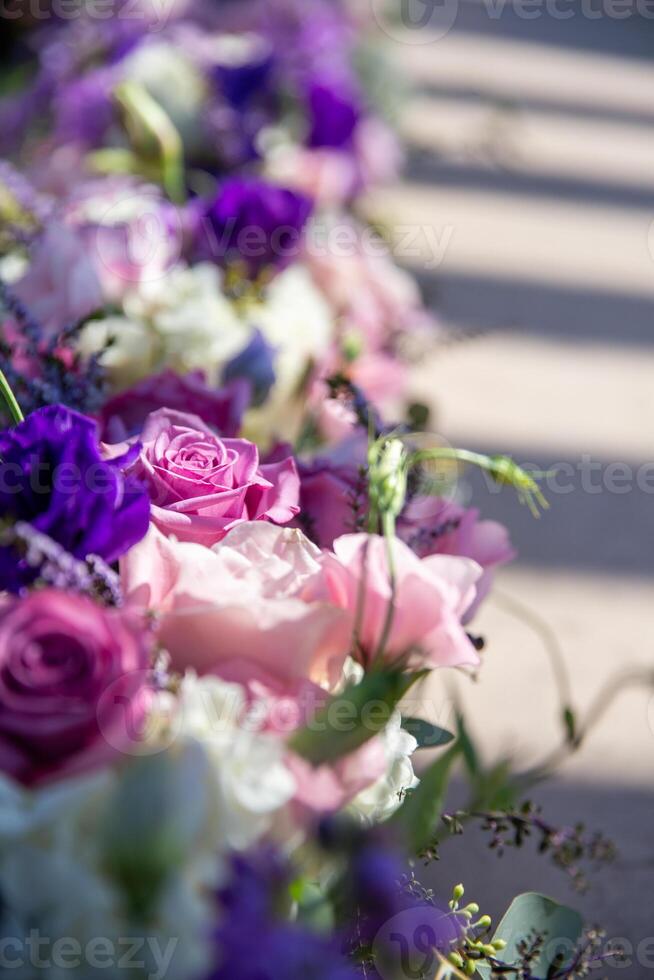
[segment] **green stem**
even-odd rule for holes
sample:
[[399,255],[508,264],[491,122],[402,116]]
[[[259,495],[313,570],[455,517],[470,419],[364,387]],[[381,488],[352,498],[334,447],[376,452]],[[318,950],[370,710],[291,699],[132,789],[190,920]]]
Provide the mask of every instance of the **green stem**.
[[2,370],[0,370],[0,395],[5,404],[11,418],[13,424],[16,425],[24,421],[24,417],[19,404]]
[[384,653],[390,634],[395,613],[396,593],[397,588],[395,563],[393,551],[393,542],[395,538],[395,516],[390,512],[385,512],[382,516],[382,525],[385,542],[390,586],[391,593],[386,612],[385,620],[374,660],[380,660]]
[[[500,455],[490,456],[466,450],[447,447],[441,447],[433,449],[417,451],[411,455],[409,462],[411,467],[427,461],[446,460],[465,463],[476,466],[490,474],[496,483],[510,485],[516,490],[520,501],[528,506],[534,517],[539,517],[539,508],[548,509],[549,505],[536,481],[535,476],[525,470],[509,457]],[[537,476],[544,476],[549,474],[538,473]]]
[[146,159],[153,156],[157,158],[161,169],[161,182],[172,203],[182,205],[186,199],[184,176],[184,149],[181,137],[172,121],[160,104],[151,96],[145,87],[135,82],[124,82],[115,89],[114,96],[124,115],[125,126],[137,153],[144,155]]

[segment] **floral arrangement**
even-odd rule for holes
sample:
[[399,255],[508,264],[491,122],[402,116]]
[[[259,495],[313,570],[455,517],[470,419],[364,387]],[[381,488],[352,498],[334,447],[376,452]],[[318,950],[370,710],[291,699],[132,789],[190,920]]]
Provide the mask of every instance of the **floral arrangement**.
[[[522,800],[539,774],[483,769],[460,713],[452,733],[427,718],[430,694],[447,668],[478,674],[484,645],[470,625],[498,567],[514,557],[507,530],[461,504],[449,491],[459,465],[477,465],[535,510],[546,505],[534,478],[511,461],[436,444],[425,437],[426,412],[408,403],[408,358],[435,331],[414,283],[357,212],[360,193],[391,173],[400,156],[359,69],[366,24],[356,12],[330,0],[247,2],[137,6],[139,17],[96,18],[92,7],[29,32],[22,49],[31,81],[1,104],[6,160],[0,169],[2,335],[0,344],[0,971],[19,977],[146,977],[176,980],[333,980],[511,976],[547,980],[584,976],[606,956],[575,912],[534,893],[518,897],[497,929],[454,882],[440,896],[420,885],[417,868],[471,820],[482,821],[498,850],[531,836],[579,884],[583,863],[611,856],[607,842],[553,827]],[[474,802],[463,812],[446,810],[447,782],[462,761]],[[573,713],[566,709],[567,745],[581,742]]]

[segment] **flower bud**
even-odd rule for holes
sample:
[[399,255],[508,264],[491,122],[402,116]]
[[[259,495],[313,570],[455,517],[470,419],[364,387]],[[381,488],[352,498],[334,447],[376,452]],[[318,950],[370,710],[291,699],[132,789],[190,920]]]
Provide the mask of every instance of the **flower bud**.
[[371,499],[380,515],[389,514],[395,517],[402,511],[406,499],[408,459],[403,443],[398,439],[394,438],[374,443],[369,450],[370,488]]

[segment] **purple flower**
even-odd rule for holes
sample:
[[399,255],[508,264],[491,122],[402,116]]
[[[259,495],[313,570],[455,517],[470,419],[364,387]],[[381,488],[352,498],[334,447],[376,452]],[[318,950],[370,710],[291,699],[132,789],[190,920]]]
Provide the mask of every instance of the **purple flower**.
[[140,433],[147,417],[153,412],[165,407],[197,416],[224,437],[233,437],[239,432],[243,414],[249,404],[251,395],[251,383],[238,375],[221,389],[213,390],[206,386],[202,372],[198,371],[181,376],[169,369],[156,375],[147,378],[112,398],[103,406],[100,417],[103,438],[106,442],[117,443]]
[[253,279],[265,268],[274,267],[281,268],[297,257],[301,248],[303,230],[312,212],[313,204],[309,198],[294,191],[253,178],[233,178],[224,183],[217,197],[207,206],[201,221],[206,238],[203,244],[215,260],[225,263],[239,261],[244,263]]
[[342,87],[321,81],[313,83],[310,87],[307,99],[310,116],[310,130],[307,142],[310,147],[340,149],[349,148],[360,117],[360,111],[355,98]]
[[220,928],[216,934],[219,966],[208,980],[307,980],[355,980],[359,975],[341,951],[335,939],[316,934],[300,926],[280,920],[276,913],[290,884],[289,870],[277,854],[270,849],[250,855],[237,855],[232,860],[232,879],[219,896],[223,912]]
[[95,147],[101,144],[115,117],[115,107],[112,98],[112,89],[117,77],[111,70],[103,68],[80,78],[76,78],[58,91],[54,100],[55,132],[59,141],[63,143],[80,143],[88,147]]
[[[60,405],[54,405],[36,411],[17,427],[0,432],[0,518],[11,521],[24,521],[50,537],[75,558],[83,559],[92,554],[112,563],[146,535],[149,523],[150,505],[147,493],[135,479],[124,475],[123,468],[129,461],[124,457],[107,460],[101,456],[95,421]],[[0,550],[0,589],[16,592],[33,581],[36,572],[11,546]]]
[[223,95],[234,109],[244,109],[254,98],[259,99],[266,91],[274,63],[273,51],[269,45],[260,43],[251,45],[246,57],[239,61],[233,61],[217,64],[213,70],[213,74]]
[[258,406],[265,401],[276,379],[274,364],[276,349],[268,343],[260,331],[256,330],[252,339],[243,350],[226,365],[223,372],[223,383],[239,381],[251,384],[253,391],[253,405]]

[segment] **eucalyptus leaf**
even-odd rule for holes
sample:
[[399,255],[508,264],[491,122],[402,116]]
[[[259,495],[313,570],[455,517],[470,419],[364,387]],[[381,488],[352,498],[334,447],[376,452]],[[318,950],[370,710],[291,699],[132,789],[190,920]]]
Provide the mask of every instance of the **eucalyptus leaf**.
[[[538,893],[526,893],[517,897],[512,903],[501,921],[493,939],[502,939],[507,945],[497,957],[503,964],[512,965],[520,960],[518,945],[523,941],[529,941],[535,933],[544,936],[543,948],[530,966],[535,977],[546,980],[552,967],[562,967],[570,962],[583,929],[583,919],[579,913]],[[491,980],[491,967],[487,964],[479,964],[478,971],[483,980]]]
[[378,670],[368,673],[359,684],[348,687],[342,694],[330,697],[327,702],[312,718],[309,724],[294,735],[290,742],[290,748],[316,767],[335,761],[353,752],[382,731],[387,725],[399,702],[416,682],[425,676],[426,672],[408,673],[397,670]]
[[455,736],[450,732],[438,726],[432,724],[422,719],[413,717],[404,717],[402,721],[402,728],[414,737],[418,743],[418,749],[440,747],[448,744],[453,741]]

